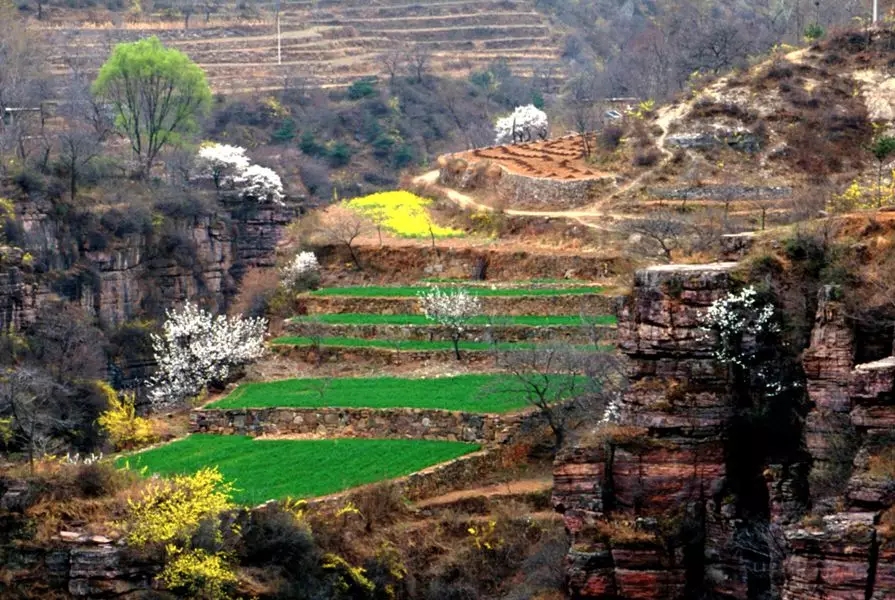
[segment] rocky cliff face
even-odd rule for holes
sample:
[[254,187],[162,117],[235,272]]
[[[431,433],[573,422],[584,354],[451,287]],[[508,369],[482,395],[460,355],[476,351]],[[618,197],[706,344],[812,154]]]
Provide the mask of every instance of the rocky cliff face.
[[[617,409],[617,422],[600,424],[595,433],[558,455],[555,468],[554,503],[573,539],[566,566],[573,598],[652,599],[700,598],[871,599],[895,597],[895,580],[892,573],[893,544],[884,511],[891,510],[895,489],[891,475],[881,475],[878,455],[891,439],[885,437],[895,424],[895,358],[854,367],[853,337],[829,289],[821,300],[810,349],[805,353],[806,391],[811,403],[800,450],[774,463],[762,450],[762,432],[742,426],[742,395],[712,355],[714,340],[702,327],[705,308],[731,288],[733,262],[708,265],[654,267],[637,273],[634,288],[619,316],[619,347],[631,360],[631,385]],[[830,467],[841,470],[846,467],[834,503],[814,493],[815,507],[810,506],[807,483],[825,481],[816,474]],[[854,429],[853,452],[843,454],[841,442],[831,439],[833,424],[842,421]]]
[[31,202],[21,202],[16,206],[25,241],[23,250],[7,248],[0,258],[0,329],[18,329],[32,321],[39,307],[51,297],[59,296],[79,304],[98,316],[102,324],[113,325],[144,315],[155,315],[165,308],[186,299],[201,299],[217,310],[225,308],[245,270],[250,267],[274,265],[276,246],[283,228],[295,214],[290,206],[246,204],[234,198],[223,198],[214,214],[169,219],[164,233],[128,234],[114,238],[101,249],[78,243],[51,215],[51,208]]

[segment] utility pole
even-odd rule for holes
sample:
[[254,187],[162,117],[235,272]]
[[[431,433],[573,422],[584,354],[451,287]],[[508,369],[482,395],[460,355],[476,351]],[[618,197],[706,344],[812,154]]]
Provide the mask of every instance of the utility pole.
[[277,38],[277,47],[278,65],[282,65],[281,50],[281,37],[280,18],[281,0],[277,0],[276,5],[276,16]]

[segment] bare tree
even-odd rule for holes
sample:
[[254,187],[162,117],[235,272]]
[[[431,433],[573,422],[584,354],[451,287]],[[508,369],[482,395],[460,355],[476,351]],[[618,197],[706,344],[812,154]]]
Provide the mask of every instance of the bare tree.
[[585,158],[591,158],[594,150],[590,143],[589,133],[595,132],[602,122],[601,105],[598,100],[600,93],[600,84],[597,73],[590,71],[582,73],[570,80],[566,88],[563,100],[569,115],[572,125],[581,137]]
[[93,98],[89,91],[89,84],[81,78],[80,73],[74,72],[71,78],[69,100],[59,107],[59,115],[63,117],[63,123],[56,137],[56,143],[58,147],[57,158],[68,180],[71,200],[76,199],[78,185],[83,172],[102,151],[102,142],[112,132],[113,124]]
[[613,353],[582,350],[566,344],[533,346],[529,348],[496,351],[496,363],[510,377],[502,381],[494,391],[513,399],[522,398],[543,415],[553,433],[557,450],[562,446],[569,432],[579,420],[585,420],[601,413],[601,406],[607,398],[619,392],[623,385],[621,357]]
[[364,233],[367,228],[367,224],[363,218],[353,213],[344,215],[340,215],[337,219],[321,225],[320,230],[323,236],[332,243],[345,246],[358,270],[363,270],[354,245],[355,240]]
[[431,51],[424,44],[418,43],[407,47],[406,52],[406,63],[410,73],[417,83],[422,83],[428,71],[432,57]]
[[406,58],[409,54],[408,49],[400,45],[394,45],[380,55],[379,60],[384,70],[389,75],[389,84],[394,84],[396,78],[403,70],[405,66]]
[[638,236],[646,248],[658,249],[666,260],[671,261],[672,257],[672,252],[683,247],[686,237],[691,231],[691,225],[678,216],[668,212],[658,212],[646,217],[627,220],[621,224],[620,230],[632,236]]
[[38,455],[49,452],[58,441],[59,432],[73,425],[57,412],[57,394],[61,391],[58,385],[47,373],[35,368],[22,366],[8,369],[0,375],[0,416],[12,418],[11,424],[13,439],[27,449],[31,472],[34,473],[34,462]]

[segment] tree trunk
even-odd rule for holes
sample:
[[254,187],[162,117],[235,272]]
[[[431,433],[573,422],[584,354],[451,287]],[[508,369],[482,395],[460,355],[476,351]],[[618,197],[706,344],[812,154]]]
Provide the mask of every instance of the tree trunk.
[[456,333],[452,335],[452,340],[454,351],[456,361],[461,361],[461,356],[459,350],[459,346],[460,336]]
[[883,161],[880,159],[878,169],[877,192],[877,204],[878,208],[882,208],[882,194],[881,187],[883,167]]
[[345,243],[349,251],[351,258],[358,270],[363,270],[358,257],[352,244],[350,243]]

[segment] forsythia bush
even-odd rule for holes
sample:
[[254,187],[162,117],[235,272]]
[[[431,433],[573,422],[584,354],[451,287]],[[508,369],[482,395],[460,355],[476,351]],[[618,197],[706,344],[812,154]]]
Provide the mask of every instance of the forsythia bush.
[[185,591],[194,597],[204,597],[213,600],[221,600],[228,597],[227,588],[237,582],[237,578],[232,568],[227,561],[227,557],[219,553],[209,553],[200,549],[184,550],[170,544],[166,550],[169,558],[163,571],[159,574],[159,578],[169,589]]
[[98,417],[98,423],[106,432],[116,450],[124,450],[136,448],[153,442],[158,439],[151,422],[147,419],[137,416],[135,409],[135,393],[127,392],[120,394],[105,382],[98,382],[97,386],[106,396],[109,408]]
[[464,235],[462,231],[440,226],[432,222],[428,209],[432,200],[425,199],[406,191],[390,191],[377,193],[345,202],[346,206],[400,236],[411,238],[426,237],[432,235],[437,238],[455,237]]
[[221,600],[227,597],[226,588],[237,580],[225,553],[210,553],[205,550],[190,548],[190,540],[202,522],[211,519],[219,536],[220,514],[234,506],[230,499],[233,487],[215,468],[205,468],[192,475],[181,475],[151,484],[138,500],[129,502],[131,516],[128,526],[128,543],[138,547],[153,544],[165,544],[166,565],[158,578],[174,591],[186,591],[190,596]]
[[873,209],[883,206],[888,206],[895,203],[895,170],[891,177],[891,182],[888,186],[884,185],[880,191],[876,187],[862,186],[858,180],[853,180],[849,187],[840,194],[833,195],[830,204],[830,209],[835,212],[847,212],[856,210]]
[[230,497],[233,490],[233,484],[225,481],[217,468],[204,468],[191,475],[179,475],[153,483],[142,495],[139,500],[128,502],[132,517],[128,534],[128,542],[138,546],[153,543],[177,543],[188,539],[203,519],[215,517],[220,513],[233,507]]

